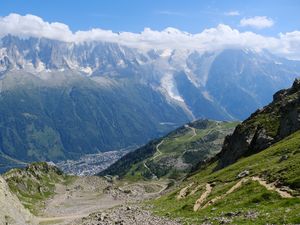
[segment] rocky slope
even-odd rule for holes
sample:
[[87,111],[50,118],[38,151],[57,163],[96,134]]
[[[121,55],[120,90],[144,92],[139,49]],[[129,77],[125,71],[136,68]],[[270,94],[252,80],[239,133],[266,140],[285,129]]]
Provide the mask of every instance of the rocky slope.
[[224,137],[232,132],[234,128],[238,123],[234,122],[221,122],[205,120],[199,120],[185,125],[168,134],[164,137],[150,142],[144,146],[124,156],[108,168],[100,173],[100,175],[117,175],[124,178],[137,180],[140,179],[155,179],[165,177],[173,179],[180,179],[183,177],[202,162],[216,155],[221,149]]
[[0,175],[0,204],[1,208],[0,213],[0,224],[7,225],[5,224],[16,225],[34,225],[38,223],[28,210],[24,208],[24,207],[16,196],[12,193],[11,193],[10,189],[5,180]]
[[242,123],[237,126],[233,134],[225,138],[224,146],[219,156],[219,160],[218,167],[221,168],[226,166],[234,162],[244,156],[248,156],[256,153],[268,147],[294,132],[300,129],[300,80],[296,79],[291,88],[282,90],[274,94],[272,103],[259,110],[258,110]]
[[53,166],[46,163],[34,163],[29,165],[25,168],[21,169],[13,169],[2,175],[7,183],[10,189],[18,198],[23,205],[33,213],[36,214],[40,209],[44,207],[44,201],[50,197],[54,195],[55,186],[56,184],[65,182],[70,178],[63,174],[60,170]]
[[141,207],[133,206],[123,206],[119,207],[104,211],[105,212],[94,213],[85,218],[72,222],[67,225],[89,225],[93,224],[104,225],[111,225],[120,224],[127,225],[131,224],[138,225],[179,225],[183,224],[178,220],[172,220],[168,218],[154,215],[148,210],[145,210]]

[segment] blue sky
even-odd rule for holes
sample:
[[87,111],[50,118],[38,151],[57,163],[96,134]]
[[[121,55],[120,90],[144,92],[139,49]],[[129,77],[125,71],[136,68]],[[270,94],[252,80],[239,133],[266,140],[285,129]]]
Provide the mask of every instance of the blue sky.
[[[266,1],[262,0],[232,1],[210,0],[206,1],[194,0],[109,0],[51,0],[0,0],[1,5],[0,10],[0,16],[4,17],[11,13],[26,14],[31,14],[36,15],[50,22],[61,22],[67,24],[72,31],[82,30],[86,30],[97,27],[104,29],[109,29],[115,32],[123,31],[140,32],[146,27],[156,30],[161,30],[167,27],[174,27],[192,33],[196,33],[201,31],[206,28],[215,27],[221,23],[226,24],[241,31],[249,30],[261,34],[269,36],[275,36],[281,32],[285,33],[295,30],[300,30],[300,1],[294,0],[272,0]],[[256,16],[265,16],[273,21],[273,25],[262,29],[258,29],[251,26],[241,26],[240,21],[244,18],[249,18]],[[228,11],[239,15],[231,16],[227,15]]]

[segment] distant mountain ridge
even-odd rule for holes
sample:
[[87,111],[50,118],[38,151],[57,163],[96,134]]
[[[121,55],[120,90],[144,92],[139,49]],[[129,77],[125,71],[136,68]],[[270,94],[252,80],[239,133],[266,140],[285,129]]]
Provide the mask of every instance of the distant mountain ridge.
[[300,62],[277,57],[265,51],[259,52],[247,49],[227,49],[213,52],[201,53],[195,50],[155,49],[145,51],[106,42],[69,43],[41,38],[20,38],[9,35],[0,40],[0,154],[25,161],[46,160],[58,160],[79,157],[84,154],[118,149],[134,145],[141,145],[154,138],[158,137],[183,124],[196,118],[205,118],[219,120],[240,120],[247,117],[251,112],[271,101],[271,94],[279,89],[287,87],[300,72]]
[[[4,75],[9,71],[19,70],[34,74],[43,79],[52,80],[52,82],[60,83],[65,82],[52,74],[63,71],[71,74],[75,72],[101,84],[122,83],[124,79],[148,85],[157,91],[174,104],[178,104],[196,118],[205,117],[212,119],[244,119],[255,109],[264,105],[271,101],[271,95],[278,90],[289,86],[296,77],[300,75],[300,62],[289,60],[275,56],[266,51],[256,51],[249,49],[226,49],[213,52],[200,53],[196,50],[178,50],[174,49],[156,50],[144,50],[123,46],[116,43],[99,42],[70,43],[42,38],[28,38],[24,39],[9,35],[2,38],[0,44],[0,74]],[[209,107],[207,113],[203,108]],[[241,106],[241,102],[246,103]]]

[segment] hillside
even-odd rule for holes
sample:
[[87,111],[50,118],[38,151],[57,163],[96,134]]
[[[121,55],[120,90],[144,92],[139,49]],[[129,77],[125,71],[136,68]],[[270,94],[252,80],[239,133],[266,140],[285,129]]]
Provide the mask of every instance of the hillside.
[[0,204],[1,208],[0,213],[0,224],[7,225],[5,224],[14,225],[33,225],[37,224],[37,223],[34,218],[26,208],[22,205],[17,197],[11,192],[9,187],[4,179],[0,175]]
[[[296,80],[290,89],[283,90],[275,94],[273,102],[255,113],[242,123],[201,120],[190,123],[177,129],[160,139],[153,140],[146,145],[126,155],[106,170],[100,175],[119,175],[122,179],[108,176],[104,177],[70,177],[63,174],[57,168],[44,163],[36,163],[29,165],[24,169],[12,169],[3,176],[10,189],[19,199],[36,217],[39,222],[57,224],[133,224],[190,224],[300,224],[299,216],[300,206],[300,150],[300,131],[298,127],[300,90],[299,80]],[[224,155],[229,156],[227,140],[231,138],[235,140],[247,131],[251,133],[252,142],[261,147],[256,151],[247,152],[252,145],[245,149],[240,148],[241,153],[231,146],[233,160],[227,165],[220,167]],[[273,137],[267,145],[263,145],[265,139],[259,138],[252,133],[262,128],[269,137]],[[173,179],[177,179],[176,185],[170,185]],[[275,130],[272,125],[279,124]],[[27,215],[23,210],[21,216]]]
[[299,112],[300,100],[300,83],[297,79],[291,88],[277,92],[272,103],[251,115],[248,119],[236,127],[233,133],[225,138],[224,144],[221,153],[214,159],[189,176],[180,186],[164,196],[151,202],[154,206],[153,211],[159,215],[167,215],[172,218],[181,218],[184,222],[193,223],[224,224],[224,223],[237,224],[300,224],[299,216],[300,206],[300,150]]
[[190,172],[192,168],[196,166],[200,163],[214,156],[220,151],[225,136],[231,133],[238,123],[234,122],[221,122],[206,120],[199,120],[182,126],[164,137],[150,142],[144,146],[124,156],[107,169],[100,173],[100,175],[117,175],[124,178],[136,180],[141,179],[151,179],[165,177],[173,179],[180,179]]
[[300,118],[299,114],[300,110],[300,80],[296,78],[291,88],[282,90],[274,94],[272,102],[268,105],[252,114],[249,118],[239,125],[236,128],[232,135],[226,137],[222,151],[219,155],[218,169],[224,167],[234,162],[238,159],[244,156],[248,156],[256,153],[264,149],[282,139],[292,133],[300,129]]
[[51,166],[46,163],[33,163],[22,169],[13,169],[2,175],[7,183],[10,189],[18,198],[25,208],[29,209],[31,213],[36,214],[43,208],[46,200],[51,197],[55,194],[55,186],[60,183],[66,183],[73,178],[63,174],[60,170],[53,166]]
[[237,224],[296,224],[300,223],[299,217],[300,205],[300,170],[299,166],[300,160],[300,133],[299,131],[286,138],[261,152],[241,160],[221,170],[214,172],[215,162],[196,174],[190,177],[182,184],[180,188],[152,202],[155,206],[153,210],[159,215],[168,215],[171,217],[179,217],[186,221],[197,223],[203,223],[218,224],[222,222]]

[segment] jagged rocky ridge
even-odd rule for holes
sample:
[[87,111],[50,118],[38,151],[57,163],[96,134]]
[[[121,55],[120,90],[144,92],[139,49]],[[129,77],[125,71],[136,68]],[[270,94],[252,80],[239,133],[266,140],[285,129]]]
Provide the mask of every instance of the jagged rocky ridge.
[[271,103],[263,108],[258,110],[242,123],[238,125],[232,135],[226,136],[221,153],[219,155],[218,168],[225,167],[233,163],[240,158],[244,156],[248,156],[256,153],[268,147],[296,131],[300,129],[300,79],[296,79],[291,88],[281,90],[274,94],[272,103]]

